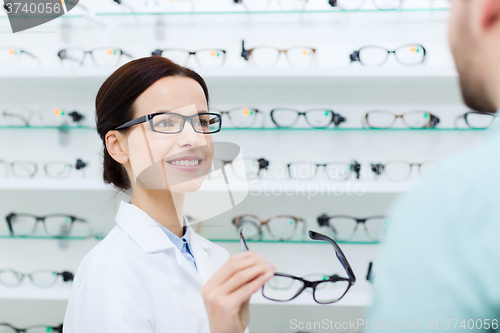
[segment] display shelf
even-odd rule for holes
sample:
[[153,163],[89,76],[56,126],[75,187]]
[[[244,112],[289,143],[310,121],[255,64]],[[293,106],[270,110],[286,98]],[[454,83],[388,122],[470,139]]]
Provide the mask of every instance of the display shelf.
[[99,240],[105,239],[103,235],[84,236],[78,237],[80,236],[57,237],[47,236],[18,236],[4,235],[0,235],[0,239],[26,239],[47,240],[82,240],[95,239],[101,241]]
[[61,300],[68,301],[71,293],[71,288],[40,288],[12,287],[14,288],[0,287],[0,299],[6,299],[29,300]]
[[[289,240],[285,241],[273,240],[252,240],[246,239],[246,243],[271,243],[269,244],[277,243],[281,244],[285,243],[290,244],[318,244],[318,241],[304,240]],[[343,244],[362,245],[376,245],[380,243],[379,241],[335,241],[339,244]],[[228,243],[237,243],[241,241],[238,239],[219,239],[209,238],[209,240],[213,242]]]
[[[237,67],[221,67],[213,68],[193,67],[203,78],[260,78],[264,77],[283,78],[365,78],[369,77],[380,78],[413,78],[417,77],[424,78],[458,78],[455,68],[446,66],[440,67],[430,66],[406,67],[402,66],[394,67],[365,67],[357,65],[342,67],[324,67],[314,66],[302,68],[294,67],[274,67],[266,68],[248,65]],[[76,79],[97,78],[103,81],[117,68],[105,68],[90,66],[83,66],[67,68],[65,67],[45,67],[29,67],[9,68],[1,69],[0,78],[24,79],[27,78],[42,78],[46,79],[53,78],[59,79],[70,78]]]
[[[241,192],[246,191],[255,195],[277,195],[291,193],[298,194],[302,193],[307,194],[310,190],[321,191],[322,194],[332,194],[361,195],[365,193],[400,193],[408,191],[415,185],[414,181],[397,182],[379,181],[366,181],[356,180],[339,182],[331,181],[324,179],[314,179],[314,181],[303,181],[273,180],[252,180],[246,183],[242,181],[231,182],[229,186],[232,191],[237,191]],[[104,184],[102,180],[95,179],[69,180],[23,179],[7,179],[5,178],[0,181],[0,190],[69,190],[92,191],[111,191],[116,190],[112,186]],[[228,190],[226,185],[216,181],[206,180],[198,192],[225,192]]]
[[[317,306],[344,306],[351,307],[356,306],[361,307],[365,307],[371,304],[373,296],[371,292],[358,290],[354,287],[338,302],[324,305],[316,303],[312,298],[312,293],[304,292],[295,299],[288,302],[274,302],[263,297],[260,290],[252,295],[250,303],[256,305],[272,305],[279,306],[283,305],[290,306],[298,305]],[[0,290],[0,299],[36,300],[69,300],[71,293],[71,288],[49,288],[45,289],[41,288],[27,288],[20,287],[10,288],[2,287]]]
[[56,130],[94,130],[95,132],[96,128],[95,127],[85,126],[4,126],[0,125],[0,129],[3,130],[41,130],[45,129]]

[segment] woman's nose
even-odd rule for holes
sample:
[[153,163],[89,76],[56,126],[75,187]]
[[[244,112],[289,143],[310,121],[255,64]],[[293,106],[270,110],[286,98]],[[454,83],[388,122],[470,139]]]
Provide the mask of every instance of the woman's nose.
[[186,121],[178,139],[178,143],[179,147],[198,147],[200,144],[200,134],[196,132],[195,132],[193,127],[189,121]]

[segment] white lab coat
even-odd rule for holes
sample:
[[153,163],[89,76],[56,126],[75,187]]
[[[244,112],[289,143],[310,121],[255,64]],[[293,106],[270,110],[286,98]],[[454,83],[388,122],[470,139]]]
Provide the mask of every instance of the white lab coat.
[[204,284],[226,261],[230,255],[226,250],[193,232],[190,240],[191,250],[194,256],[198,270],[193,267],[152,218],[136,206],[122,201],[116,217],[117,224],[106,237],[85,256],[77,270],[64,320],[63,333],[210,333],[210,328],[207,313],[200,290]]

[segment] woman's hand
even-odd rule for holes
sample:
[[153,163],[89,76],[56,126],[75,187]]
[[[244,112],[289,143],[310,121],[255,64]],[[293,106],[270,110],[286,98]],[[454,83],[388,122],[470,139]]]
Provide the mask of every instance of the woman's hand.
[[243,333],[249,322],[249,303],[251,295],[264,285],[274,274],[275,270],[274,266],[267,262],[265,257],[252,251],[246,251],[231,257],[206,283],[201,290],[207,310],[211,329],[211,333]]

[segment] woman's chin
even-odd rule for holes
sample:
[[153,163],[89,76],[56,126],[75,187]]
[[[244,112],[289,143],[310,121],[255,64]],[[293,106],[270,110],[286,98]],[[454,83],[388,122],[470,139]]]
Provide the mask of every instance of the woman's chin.
[[199,178],[184,182],[183,182],[179,184],[173,185],[169,187],[172,192],[181,193],[190,193],[195,192],[199,190],[204,180],[204,176],[203,178]]

